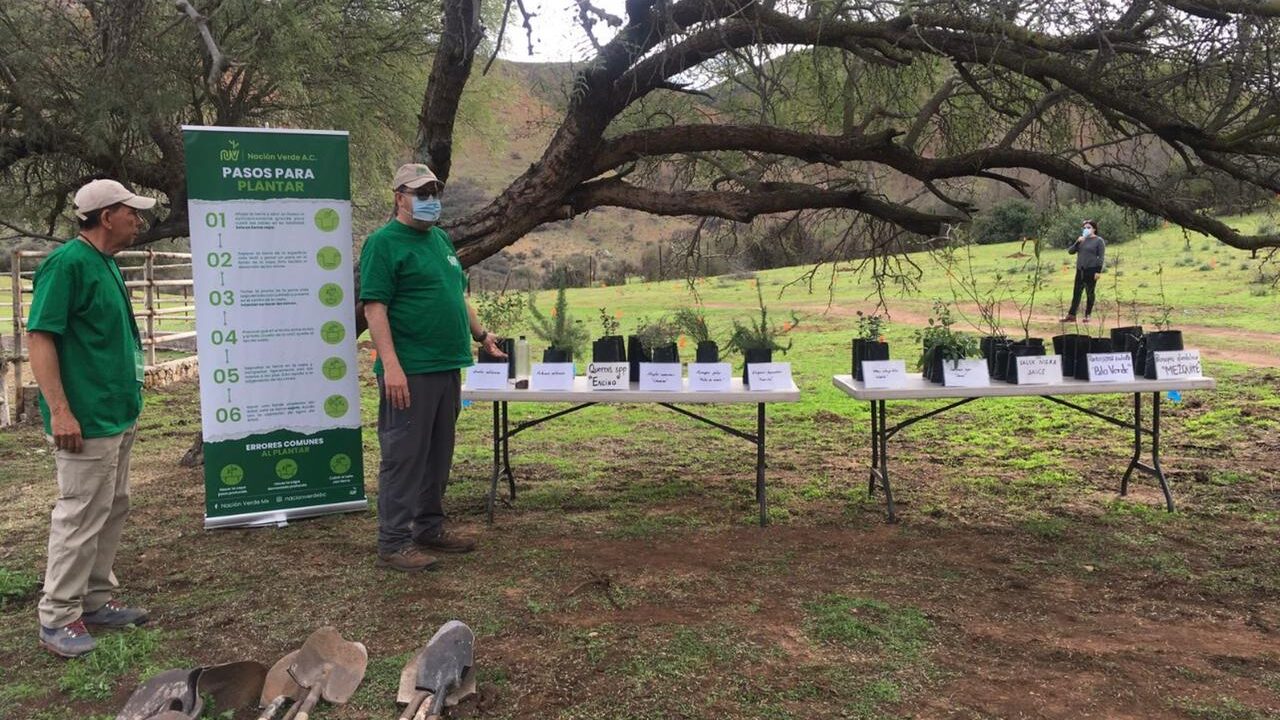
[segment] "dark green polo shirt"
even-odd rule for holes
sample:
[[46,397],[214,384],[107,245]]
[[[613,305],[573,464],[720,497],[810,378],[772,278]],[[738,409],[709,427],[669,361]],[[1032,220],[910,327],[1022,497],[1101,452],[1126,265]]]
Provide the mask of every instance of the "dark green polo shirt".
[[[28,331],[39,331],[54,335],[62,383],[68,402],[85,438],[109,437],[126,431],[134,424],[142,408],[141,387],[135,365],[140,345],[121,273],[115,261],[78,236],[53,251],[37,268],[34,278],[34,295],[27,325]],[[44,421],[45,432],[51,434],[51,414],[42,394],[39,402]]]
[[[470,326],[465,300],[466,277],[448,235],[436,226],[422,232],[393,220],[369,236],[361,250],[360,267],[360,300],[386,304],[392,338],[399,361],[406,374],[418,374],[460,369],[472,365]],[[375,364],[374,372],[381,376],[383,369],[380,358]]]

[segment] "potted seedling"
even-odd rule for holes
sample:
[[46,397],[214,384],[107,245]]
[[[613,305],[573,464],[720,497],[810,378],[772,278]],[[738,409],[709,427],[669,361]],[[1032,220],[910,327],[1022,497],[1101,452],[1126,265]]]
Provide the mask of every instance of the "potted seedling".
[[792,343],[789,338],[785,346],[778,339],[787,334],[798,325],[799,319],[795,312],[791,312],[791,320],[779,326],[770,323],[760,287],[756,285],[760,312],[759,320],[748,318],[745,323],[734,320],[732,334],[728,342],[728,347],[743,354],[744,359],[743,384],[749,386],[749,368],[752,363],[768,363],[773,361],[773,353],[777,351],[784,354],[790,350]]
[[1004,367],[1003,378],[1014,385],[1018,382],[1017,357],[1043,356],[1045,352],[1043,339],[1030,337],[1030,327],[1034,314],[1034,308],[1039,291],[1045,286],[1046,269],[1042,257],[1043,244],[1041,238],[1023,240],[1024,249],[1027,242],[1032,243],[1032,256],[1022,268],[1030,273],[1025,282],[1026,289],[1025,302],[1021,302],[1015,297],[1014,302],[1023,332],[1022,338],[1011,343],[1007,350],[1007,361],[1001,363],[998,352],[997,364]]
[[[1135,311],[1132,325],[1124,326],[1122,316],[1124,305],[1121,299],[1119,283],[1119,276],[1120,256],[1118,255],[1111,261],[1112,283],[1112,296],[1115,300],[1117,326],[1110,331],[1111,344],[1113,352],[1128,352],[1134,354],[1138,344],[1144,333],[1143,327],[1139,325]],[[1132,302],[1136,308],[1136,293]],[[1135,373],[1140,372],[1135,365]]]
[[710,333],[705,314],[700,308],[687,307],[676,311],[673,317],[675,324],[690,338],[696,342],[696,363],[714,363],[719,362],[719,346]]
[[[973,265],[972,245],[966,244],[963,262],[956,257],[955,249],[948,246],[939,250],[935,255],[942,266],[950,283],[956,310],[974,329],[981,333],[980,346],[981,356],[986,360],[990,377],[994,379],[1004,379],[1009,348],[1012,343],[1002,328],[1002,316],[1003,302],[1009,295],[1007,279],[999,271],[995,274],[989,287],[984,288]],[[977,307],[977,318],[973,319],[958,310],[962,298]]]
[[[1052,338],[1054,352],[1061,356],[1063,377],[1075,377],[1077,358],[1084,358],[1088,351],[1091,339],[1087,334],[1081,334],[1078,320],[1074,328],[1063,328],[1075,330],[1070,333],[1064,332]],[[1063,298],[1060,294],[1058,300],[1060,318],[1064,316],[1066,308]]]
[[617,314],[612,314],[602,307],[599,312],[603,335],[593,342],[592,359],[594,363],[614,363],[627,361],[623,336],[618,334],[620,323]]
[[976,338],[958,332],[953,329],[955,320],[948,303],[941,300],[934,300],[933,311],[926,328],[915,331],[915,336],[922,344],[922,353],[917,365],[926,379],[939,384],[944,382],[943,362],[948,360],[954,363],[977,354],[979,350],[979,344]]
[[1144,336],[1144,378],[1149,379],[1156,379],[1156,364],[1154,358],[1155,352],[1184,350],[1182,332],[1170,329],[1173,307],[1168,303],[1163,282],[1163,264],[1160,264],[1156,273],[1159,283],[1160,303],[1156,309],[1156,314],[1151,318],[1157,330]]
[[670,317],[662,316],[655,320],[642,319],[641,324],[636,333],[640,340],[642,346],[652,362],[657,363],[680,363],[677,341],[679,337],[680,328]]
[[880,361],[889,359],[889,347],[884,338],[884,327],[887,323],[887,319],[877,314],[865,314],[861,311],[857,311],[857,334],[852,343],[852,368],[854,379],[860,381],[864,379],[862,364],[866,361]]
[[537,308],[534,296],[530,296],[528,305],[532,320],[534,334],[548,345],[543,354],[543,363],[564,363],[573,361],[574,354],[584,346],[589,336],[587,330],[579,323],[573,321],[568,312],[565,288],[562,284],[557,291],[556,302],[549,318]]
[[515,292],[507,293],[505,289],[501,291],[476,293],[474,305],[478,319],[483,327],[499,337],[499,345],[507,357],[501,358],[490,355],[481,344],[477,354],[479,363],[509,363],[509,377],[515,378],[515,339],[511,336],[522,325],[527,300]]

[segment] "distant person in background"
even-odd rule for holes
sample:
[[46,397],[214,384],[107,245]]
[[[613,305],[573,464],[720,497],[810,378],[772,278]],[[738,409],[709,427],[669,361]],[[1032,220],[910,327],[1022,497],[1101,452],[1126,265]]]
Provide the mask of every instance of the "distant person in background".
[[139,196],[115,180],[101,179],[86,183],[74,197],[80,233],[49,254],[36,271],[28,326],[31,366],[39,386],[45,434],[53,446],[59,494],[51,516],[47,567],[38,608],[40,644],[57,655],[74,658],[95,649],[95,642],[85,626],[119,628],[146,622],[147,611],[123,604],[113,597],[119,583],[112,569],[128,513],[130,456],[142,403],[143,365],[141,344],[124,281],[113,255],[133,245],[144,223],[138,212],[154,207],[156,200]]
[[1087,301],[1083,321],[1089,323],[1095,303],[1095,292],[1098,276],[1104,270],[1105,240],[1099,235],[1096,222],[1087,219],[1083,224],[1081,236],[1068,247],[1068,253],[1077,256],[1075,277],[1072,300],[1069,312],[1060,322],[1076,322],[1082,291],[1087,293]]

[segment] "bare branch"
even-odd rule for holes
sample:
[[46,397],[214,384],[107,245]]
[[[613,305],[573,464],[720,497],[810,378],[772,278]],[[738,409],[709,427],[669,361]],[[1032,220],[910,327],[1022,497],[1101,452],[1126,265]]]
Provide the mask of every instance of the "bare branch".
[[208,85],[212,88],[216,88],[223,73],[230,63],[218,46],[208,26],[208,19],[197,11],[188,0],[175,0],[175,5],[177,9],[185,14],[195,25],[204,43],[209,56],[209,70],[207,79]]

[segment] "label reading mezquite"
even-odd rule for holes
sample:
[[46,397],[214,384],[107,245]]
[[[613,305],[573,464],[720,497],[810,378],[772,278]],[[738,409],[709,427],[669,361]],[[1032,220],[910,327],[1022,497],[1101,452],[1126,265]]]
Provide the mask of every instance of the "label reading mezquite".
[[358,377],[354,332],[353,272],[348,135],[334,132],[184,127],[200,373],[202,425],[205,443],[206,525],[221,517],[254,522],[252,516],[304,508],[310,513],[358,506],[364,501]]

